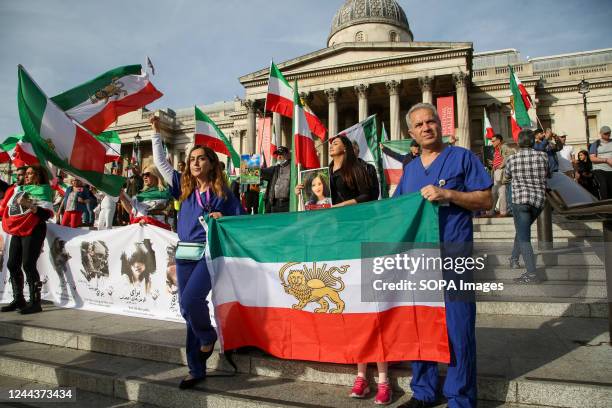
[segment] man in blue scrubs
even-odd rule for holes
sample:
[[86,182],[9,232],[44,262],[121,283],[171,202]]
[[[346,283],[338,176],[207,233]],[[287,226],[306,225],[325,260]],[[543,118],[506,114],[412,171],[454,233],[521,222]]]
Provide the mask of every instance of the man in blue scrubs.
[[[483,164],[473,153],[463,148],[445,144],[442,140],[441,123],[435,107],[430,104],[416,104],[409,110],[407,117],[409,132],[422,149],[421,156],[406,165],[394,196],[419,192],[426,200],[439,203],[439,225],[443,256],[470,256],[473,239],[472,211],[490,209],[492,200],[491,189],[493,183]],[[447,327],[451,356],[443,391],[450,407],[475,407],[477,398],[475,326],[476,310],[473,296],[457,295],[447,291],[445,295]],[[419,408],[435,405],[437,400],[438,376],[437,362],[416,361],[412,363],[413,378],[410,384],[414,395],[410,401],[400,406],[404,408]],[[445,271],[445,279],[466,279],[452,271]]]

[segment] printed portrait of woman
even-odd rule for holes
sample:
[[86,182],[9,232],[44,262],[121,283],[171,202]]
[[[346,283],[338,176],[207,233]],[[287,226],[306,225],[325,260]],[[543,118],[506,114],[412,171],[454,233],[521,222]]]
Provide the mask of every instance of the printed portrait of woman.
[[121,256],[121,270],[122,276],[125,275],[130,285],[136,289],[140,289],[143,293],[148,294],[151,292],[151,275],[156,271],[156,263],[155,254],[150,239],[145,239],[141,242],[135,243],[135,249],[129,256],[124,251]]
[[329,179],[326,173],[318,172],[312,175],[305,183],[308,200],[305,205],[306,210],[310,210],[324,208],[330,208],[332,204],[331,195],[329,185]]
[[109,270],[108,261],[109,251],[104,241],[100,241],[84,242],[81,243],[81,261],[83,268],[81,272],[88,282],[93,278],[109,277]]
[[176,250],[176,245],[171,245],[167,247],[167,252],[168,260],[166,272],[166,289],[169,294],[174,295],[178,292],[177,280],[176,275],[176,260],[175,256]]

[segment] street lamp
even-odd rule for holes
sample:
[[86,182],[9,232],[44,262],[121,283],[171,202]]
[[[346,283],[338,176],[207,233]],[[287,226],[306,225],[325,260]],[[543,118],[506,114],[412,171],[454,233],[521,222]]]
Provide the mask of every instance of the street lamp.
[[582,94],[583,100],[584,113],[586,132],[587,150],[590,146],[590,135],[588,118],[587,107],[587,97],[586,95],[589,91],[589,83],[583,78],[578,85],[578,93]]
[[134,148],[136,152],[136,158],[138,165],[139,169],[140,167],[140,143],[142,139],[138,132],[137,134],[134,138],[135,143],[135,147]]

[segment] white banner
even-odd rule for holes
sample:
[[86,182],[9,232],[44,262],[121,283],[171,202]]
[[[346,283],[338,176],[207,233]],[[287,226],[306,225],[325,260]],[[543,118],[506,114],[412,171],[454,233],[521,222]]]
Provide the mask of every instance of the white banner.
[[[176,234],[158,227],[134,225],[102,231],[92,231],[64,227],[48,222],[46,240],[37,264],[43,286],[42,297],[61,307],[172,321],[184,321],[180,314],[174,254],[178,238]],[[2,267],[0,286],[0,304],[12,301],[12,290],[9,279],[10,275],[6,266],[9,244],[6,233],[2,233],[3,241],[0,245],[4,250],[0,260]],[[24,289],[27,294],[27,283]]]

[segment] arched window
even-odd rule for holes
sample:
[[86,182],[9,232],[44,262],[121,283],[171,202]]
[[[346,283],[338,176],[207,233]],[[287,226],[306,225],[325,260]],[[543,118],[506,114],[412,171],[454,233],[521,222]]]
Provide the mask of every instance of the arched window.
[[364,42],[365,40],[365,36],[363,32],[361,31],[360,31],[356,33],[355,38],[355,42]]
[[393,42],[397,42],[398,41],[398,37],[397,32],[393,31],[390,31],[389,36],[389,41]]

